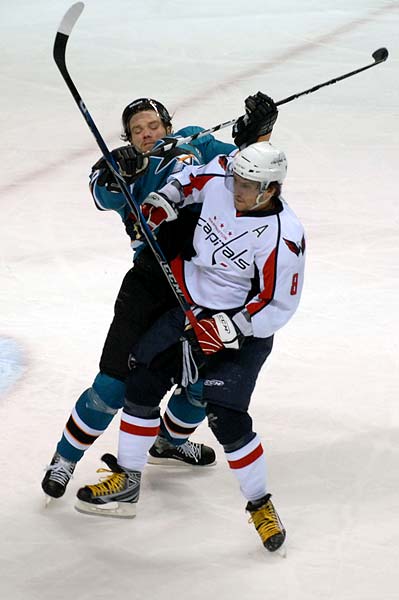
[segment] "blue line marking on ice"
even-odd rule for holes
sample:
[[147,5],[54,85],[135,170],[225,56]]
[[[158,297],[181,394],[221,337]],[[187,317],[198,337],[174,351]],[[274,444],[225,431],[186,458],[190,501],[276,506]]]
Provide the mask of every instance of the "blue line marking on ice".
[[8,338],[4,338],[0,337],[0,396],[4,395],[16,382],[19,379],[23,372],[23,358],[22,351],[15,340]]

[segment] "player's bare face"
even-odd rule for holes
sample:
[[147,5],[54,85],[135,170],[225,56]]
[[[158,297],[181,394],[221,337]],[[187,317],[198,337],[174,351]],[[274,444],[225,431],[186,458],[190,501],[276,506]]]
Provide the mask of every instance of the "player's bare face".
[[236,210],[244,212],[253,209],[260,192],[260,183],[244,179],[235,173],[233,174],[234,182],[234,203]]
[[133,115],[129,122],[129,127],[131,135],[131,143],[141,152],[145,152],[151,150],[155,143],[161,138],[167,135],[167,131],[158,114],[154,111],[149,110],[137,113]]

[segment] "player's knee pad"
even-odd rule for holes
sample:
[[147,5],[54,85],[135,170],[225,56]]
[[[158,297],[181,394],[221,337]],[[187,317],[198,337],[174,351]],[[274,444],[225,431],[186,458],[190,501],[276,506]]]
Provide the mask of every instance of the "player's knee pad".
[[123,406],[125,393],[125,384],[119,380],[100,372],[96,377],[91,388],[87,389],[87,408],[101,412],[115,414]]
[[252,429],[252,420],[248,413],[238,411],[218,405],[208,403],[206,407],[206,411],[209,425],[219,443],[222,444],[226,452],[231,452],[241,447],[250,441],[255,435]]

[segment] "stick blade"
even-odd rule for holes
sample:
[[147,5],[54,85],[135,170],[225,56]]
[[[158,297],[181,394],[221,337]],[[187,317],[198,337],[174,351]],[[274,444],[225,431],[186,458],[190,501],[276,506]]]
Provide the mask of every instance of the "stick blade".
[[372,53],[372,57],[374,58],[375,62],[382,62],[386,60],[388,58],[389,54],[387,48],[383,47],[378,49]]
[[69,37],[70,34],[80,16],[83,11],[84,7],[84,2],[77,2],[70,7],[65,14],[61,22],[57,32],[65,35]]

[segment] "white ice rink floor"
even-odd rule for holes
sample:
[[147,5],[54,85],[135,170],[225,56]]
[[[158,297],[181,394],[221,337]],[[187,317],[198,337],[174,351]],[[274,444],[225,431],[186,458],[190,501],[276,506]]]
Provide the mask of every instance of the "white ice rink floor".
[[[118,145],[120,114],[126,103],[139,96],[155,96],[174,111],[175,129],[190,123],[209,127],[242,114],[244,97],[261,89],[278,100],[369,63],[374,50],[385,45],[391,53],[387,62],[359,75],[282,106],[272,141],[286,151],[290,167],[283,194],[306,226],[308,255],[306,279],[301,306],[293,320],[276,336],[275,349],[261,375],[252,402],[252,415],[267,452],[270,489],[288,532],[286,559],[266,553],[244,511],[245,503],[217,445],[205,424],[194,437],[216,446],[219,464],[208,470],[147,467],[137,518],[130,522],[81,515],[72,509],[77,488],[96,479],[101,453],[116,450],[118,419],[82,460],[64,498],[44,510],[40,482],[76,397],[92,382],[122,276],[131,267],[130,247],[117,215],[96,211],[87,188],[88,172],[100,154],[51,57],[56,28],[70,4],[67,0],[0,0],[0,79],[1,83],[0,276],[0,598],[14,600],[81,600],[127,598],[134,600],[394,600],[398,599],[399,474],[399,367],[398,363],[399,255],[398,133],[399,129],[399,3],[381,0],[254,0],[250,3],[232,1],[89,0],[69,42],[68,67],[95,121],[111,148]],[[230,140],[230,130],[224,130],[221,139]]]

